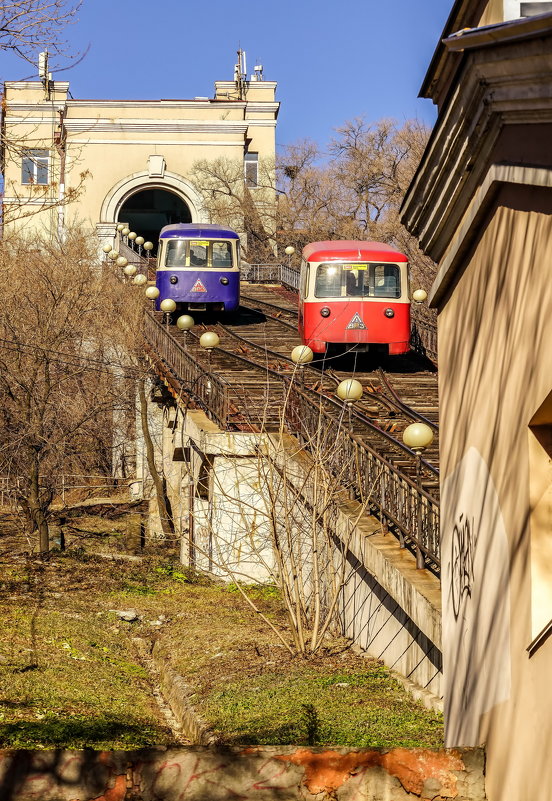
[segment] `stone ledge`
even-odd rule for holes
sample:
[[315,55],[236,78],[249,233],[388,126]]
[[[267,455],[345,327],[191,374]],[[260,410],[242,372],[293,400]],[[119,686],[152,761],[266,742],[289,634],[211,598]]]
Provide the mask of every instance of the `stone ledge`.
[[415,799],[447,801],[485,801],[484,752],[480,749],[331,749],[275,746],[240,748],[195,747],[174,749],[143,749],[135,751],[42,751],[8,750],[0,751],[0,797],[5,801],[160,801],[228,801],[235,798],[244,801],[379,801],[411,801]]
[[196,711],[190,699],[193,693],[191,687],[186,683],[185,679],[172,668],[163,652],[160,642],[156,641],[151,652],[151,657],[158,672],[163,695],[170,707],[182,730],[183,734],[195,744],[204,746],[217,745],[217,736]]

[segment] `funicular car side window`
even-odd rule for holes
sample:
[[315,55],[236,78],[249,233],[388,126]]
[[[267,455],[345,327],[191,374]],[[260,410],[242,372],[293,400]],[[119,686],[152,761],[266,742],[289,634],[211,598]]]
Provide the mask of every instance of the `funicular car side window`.
[[373,289],[370,293],[370,296],[386,298],[399,298],[401,293],[400,278],[400,271],[398,266],[390,264],[375,264],[371,266],[370,284],[373,284]]
[[184,267],[186,264],[186,252],[187,242],[184,240],[169,240],[167,244],[166,257],[165,263],[167,267]]
[[231,242],[212,242],[212,267],[232,267],[232,259]]
[[314,295],[321,298],[328,297],[341,297],[341,275],[342,271],[340,265],[326,263],[318,265],[316,274],[315,289]]

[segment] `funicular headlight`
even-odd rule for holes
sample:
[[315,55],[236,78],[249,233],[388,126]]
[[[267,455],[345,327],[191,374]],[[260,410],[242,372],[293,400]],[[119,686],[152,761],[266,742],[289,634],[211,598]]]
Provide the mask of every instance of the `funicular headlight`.
[[330,309],[327,307],[322,307],[320,310],[320,312],[321,316],[326,318],[330,316]]
[[228,286],[229,282],[228,278],[223,276],[219,279],[221,284],[226,286],[227,284]]
[[395,313],[393,309],[391,308],[386,308],[384,312],[385,316],[389,318],[393,318]]
[[169,279],[170,283],[172,284],[176,284],[178,280],[178,277],[175,275],[171,275]]

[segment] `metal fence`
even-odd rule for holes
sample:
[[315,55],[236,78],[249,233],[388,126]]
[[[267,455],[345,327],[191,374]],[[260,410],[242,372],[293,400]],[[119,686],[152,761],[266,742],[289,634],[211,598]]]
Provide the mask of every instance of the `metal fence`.
[[178,384],[184,395],[192,395],[200,404],[211,418],[224,428],[228,427],[229,394],[227,382],[222,378],[203,369],[186,350],[184,345],[175,339],[167,328],[153,316],[152,312],[146,310],[143,333],[146,341],[162,364],[164,368]]
[[422,315],[415,306],[411,306],[411,346],[413,350],[431,359],[433,362],[437,362],[438,355],[437,336],[437,327],[436,322],[429,320]]
[[[64,504],[69,494],[76,492],[90,496],[95,494],[99,491],[107,491],[112,492],[121,486],[127,486],[127,479],[121,480],[111,476],[101,475],[71,474],[61,474],[53,476],[40,476],[39,485],[54,491],[55,497]],[[22,476],[9,476],[0,476],[0,506],[9,506],[16,507],[20,496],[25,494],[25,490],[29,480]]]
[[[312,443],[320,426],[335,444],[332,450],[336,473],[344,460],[356,464],[356,474],[350,486],[358,500],[369,498],[370,507],[379,515],[385,528],[389,527],[396,532],[402,544],[414,543],[419,567],[429,563],[438,568],[439,562],[439,503],[413,481],[405,476],[373,448],[355,436],[334,417],[319,407],[307,394],[292,385],[284,412],[286,424],[289,431],[297,436],[306,448]],[[176,382],[183,393],[193,396],[205,410],[207,414],[223,428],[229,428],[230,387],[222,378],[205,371],[170,333],[151,313],[146,313],[144,335],[160,367],[172,382]],[[290,380],[280,376],[281,381]]]
[[439,502],[412,480],[403,474],[371,446],[357,437],[340,421],[312,402],[311,398],[296,388],[292,388],[286,410],[286,420],[289,429],[307,448],[319,438],[320,426],[323,430],[325,439],[333,443],[332,454],[327,463],[328,470],[338,474],[343,463],[355,465],[355,474],[351,476],[349,486],[356,499],[361,502],[368,500],[369,507],[379,515],[385,529],[390,528],[398,535],[401,545],[413,543],[419,567],[423,567],[429,562],[437,571],[440,565],[439,532]]

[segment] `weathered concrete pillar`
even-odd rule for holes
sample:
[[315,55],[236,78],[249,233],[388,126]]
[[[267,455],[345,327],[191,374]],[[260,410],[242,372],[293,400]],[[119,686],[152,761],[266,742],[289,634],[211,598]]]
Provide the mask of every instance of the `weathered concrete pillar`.
[[106,255],[102,248],[107,244],[111,245],[112,248],[115,248],[115,240],[117,233],[117,225],[116,221],[111,223],[96,223],[96,233],[98,237],[98,257],[100,262],[104,260]]
[[192,484],[185,503],[189,523],[182,526],[182,536],[186,540],[181,549],[182,558],[187,563],[191,560],[198,568],[214,573],[229,581],[235,580],[261,582],[269,580],[273,564],[270,530],[267,523],[269,515],[264,492],[259,450],[259,435],[253,434],[223,432],[200,411],[188,411],[180,426],[176,431],[181,443],[180,449],[187,457],[188,477]]

